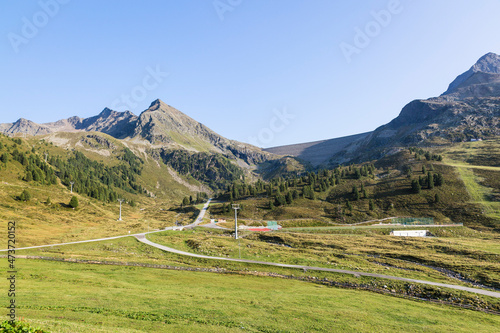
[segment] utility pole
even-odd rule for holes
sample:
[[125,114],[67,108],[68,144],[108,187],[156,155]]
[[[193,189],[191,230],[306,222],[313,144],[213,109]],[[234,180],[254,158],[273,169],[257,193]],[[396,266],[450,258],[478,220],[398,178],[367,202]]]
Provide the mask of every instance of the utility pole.
[[235,239],[238,239],[238,233],[237,216],[237,210],[240,209],[240,205],[238,204],[233,204],[232,207],[235,211]]
[[49,153],[45,152],[45,163],[47,163],[48,154]]
[[73,185],[76,183],[74,182],[70,182],[71,188],[71,193],[73,193]]
[[120,212],[118,221],[122,221],[122,203],[126,200],[122,199],[118,199],[117,201],[121,202],[120,203]]

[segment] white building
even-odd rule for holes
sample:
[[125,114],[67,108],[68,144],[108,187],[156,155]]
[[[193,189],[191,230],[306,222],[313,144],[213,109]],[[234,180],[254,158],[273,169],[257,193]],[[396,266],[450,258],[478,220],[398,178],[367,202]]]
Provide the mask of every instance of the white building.
[[395,236],[412,237],[426,237],[428,233],[428,231],[426,230],[396,230],[391,232],[391,235]]

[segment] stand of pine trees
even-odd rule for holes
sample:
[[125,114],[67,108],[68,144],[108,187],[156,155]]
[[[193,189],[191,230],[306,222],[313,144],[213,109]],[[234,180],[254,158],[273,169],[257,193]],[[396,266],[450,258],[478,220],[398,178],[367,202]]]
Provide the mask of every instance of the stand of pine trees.
[[62,184],[70,188],[74,181],[73,191],[101,201],[110,202],[115,201],[119,197],[115,189],[120,189],[133,194],[140,194],[145,191],[137,182],[137,176],[141,175],[143,161],[127,148],[119,158],[121,160],[119,164],[111,167],[90,159],[80,152],[74,152],[66,159],[59,156],[52,156],[45,161],[41,153],[34,149],[28,150],[23,148],[23,141],[18,138],[6,138],[12,142],[12,147],[1,143],[0,150],[0,167],[5,167],[8,163],[17,162],[25,169],[21,179],[29,183],[34,182],[43,185],[51,185],[58,184],[58,177]]

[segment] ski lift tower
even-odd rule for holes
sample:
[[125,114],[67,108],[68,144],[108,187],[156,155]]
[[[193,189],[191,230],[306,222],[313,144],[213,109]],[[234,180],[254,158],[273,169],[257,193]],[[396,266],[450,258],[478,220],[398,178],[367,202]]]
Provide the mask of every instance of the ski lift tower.
[[117,200],[120,204],[120,210],[119,217],[118,221],[122,221],[122,203],[126,200],[122,199],[119,199]]
[[238,204],[233,204],[232,207],[235,211],[235,239],[238,239],[238,233],[237,216],[237,212],[239,208],[240,210],[240,205]]

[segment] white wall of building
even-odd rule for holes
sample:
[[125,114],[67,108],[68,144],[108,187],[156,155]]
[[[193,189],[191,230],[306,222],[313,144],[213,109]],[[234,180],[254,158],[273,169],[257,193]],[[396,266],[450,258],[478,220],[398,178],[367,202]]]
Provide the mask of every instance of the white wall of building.
[[396,236],[415,237],[424,237],[426,236],[428,231],[426,230],[397,230],[392,232],[391,231],[391,235]]

